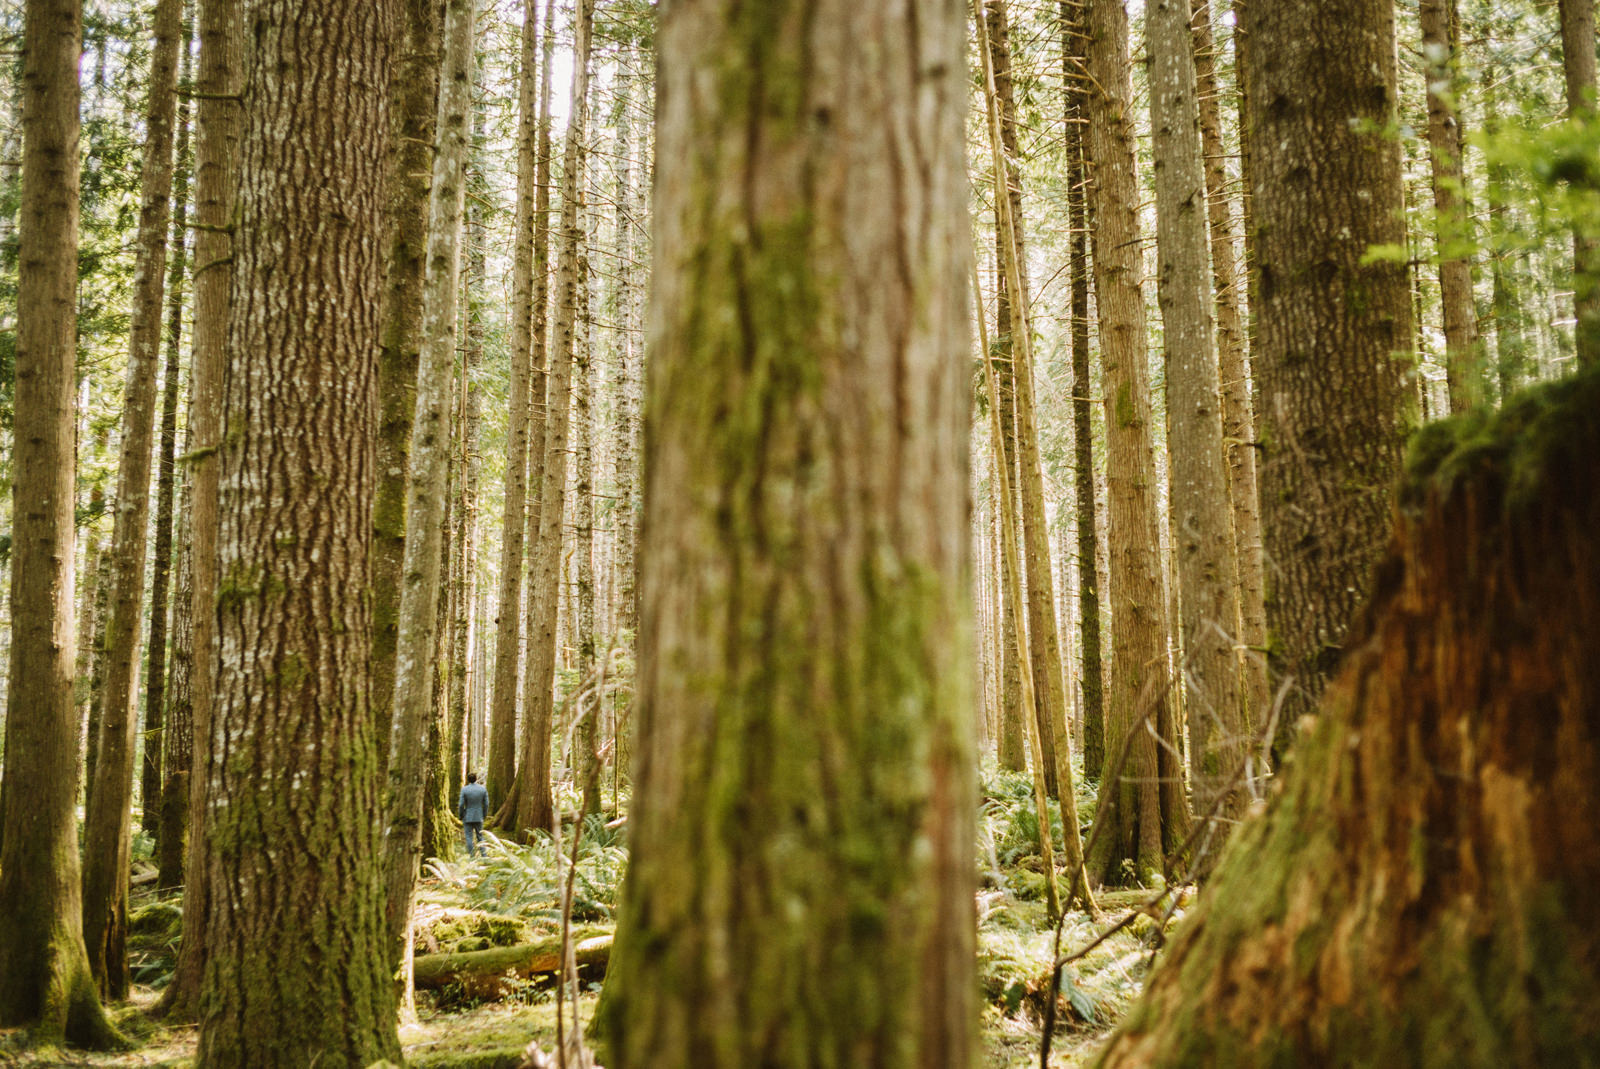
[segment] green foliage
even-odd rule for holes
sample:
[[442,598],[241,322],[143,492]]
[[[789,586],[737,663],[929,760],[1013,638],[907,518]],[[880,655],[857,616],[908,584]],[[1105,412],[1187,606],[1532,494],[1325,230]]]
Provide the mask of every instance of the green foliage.
[[[458,890],[469,905],[495,913],[518,916],[549,925],[560,925],[560,905],[567,876],[570,842],[557,844],[547,833],[538,834],[531,845],[524,847],[484,832],[486,856],[453,864],[434,858],[427,863],[428,874]],[[575,921],[611,921],[617,901],[617,894],[628,856],[619,831],[606,828],[603,819],[593,815],[585,820],[573,885],[572,916]]]

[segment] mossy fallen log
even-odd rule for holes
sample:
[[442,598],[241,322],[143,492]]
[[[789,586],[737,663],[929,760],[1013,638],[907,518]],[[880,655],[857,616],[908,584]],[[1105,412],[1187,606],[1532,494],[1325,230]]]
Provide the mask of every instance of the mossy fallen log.
[[[559,971],[562,945],[558,935],[530,943],[468,952],[426,955],[414,958],[414,985],[423,991],[453,988],[464,997],[478,999],[497,999],[513,992],[516,980]],[[608,933],[575,940],[574,948],[578,966],[604,966],[609,958],[612,936]]]

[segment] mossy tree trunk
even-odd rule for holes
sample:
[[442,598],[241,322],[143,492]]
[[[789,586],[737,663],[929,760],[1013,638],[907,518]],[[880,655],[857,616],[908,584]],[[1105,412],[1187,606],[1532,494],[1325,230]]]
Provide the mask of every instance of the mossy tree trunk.
[[188,457],[190,589],[190,712],[193,762],[188,784],[188,825],[181,944],[173,976],[157,1006],[157,1012],[188,1020],[197,1016],[209,942],[211,903],[209,854],[212,846],[201,833],[208,804],[212,764],[217,757],[211,745],[216,671],[217,546],[219,479],[217,452],[222,440],[222,397],[232,280],[232,218],[240,123],[239,87],[242,83],[243,27],[233,0],[198,0],[199,49],[196,108],[194,302],[188,421]]
[[162,0],[156,5],[141,173],[141,200],[129,335],[129,353],[123,397],[115,518],[110,556],[113,573],[106,641],[107,663],[99,756],[84,825],[84,936],[91,968],[103,993],[118,999],[127,997],[126,915],[131,846],[131,805],[137,735],[138,671],[145,589],[151,472],[166,279],[178,62],[183,0]]
[[[1387,531],[1390,494],[1416,393],[1410,354],[1413,340],[1407,269],[1394,263],[1362,263],[1371,245],[1404,246],[1399,142],[1382,132],[1393,119],[1398,96],[1392,0],[1334,0],[1318,5],[1252,3],[1246,10],[1249,151],[1259,300],[1254,302],[1257,337],[1254,365],[1260,384],[1261,491],[1265,548],[1274,575],[1267,607],[1272,661],[1291,684],[1272,749],[1281,760],[1300,717],[1310,711],[1343,652],[1345,631],[1359,606]],[[1323,43],[1337,39],[1345,46],[1331,51]]]
[[434,725],[441,708],[435,685],[441,629],[441,577],[445,532],[449,526],[448,471],[453,445],[450,414],[454,406],[458,284],[473,71],[473,0],[446,0],[443,21],[443,62],[438,75],[436,131],[438,140],[431,167],[419,372],[409,450],[413,466],[406,494],[406,542],[401,588],[387,779],[383,810],[387,932],[398,963],[408,945],[413,893],[420,865],[429,781],[438,742]]
[[1105,776],[1115,781],[1102,783],[1097,820],[1105,826],[1088,861],[1091,878],[1112,884],[1126,881],[1124,862],[1132,863],[1136,876],[1165,871],[1167,855],[1185,839],[1188,821],[1181,762],[1155,740],[1157,734],[1169,743],[1176,737],[1168,698],[1167,615],[1158,555],[1156,485],[1150,427],[1151,415],[1136,164],[1133,148],[1131,71],[1127,14],[1122,0],[1091,0],[1087,3],[1088,145],[1093,211],[1094,273],[1103,364],[1108,463],[1112,663],[1106,705]]
[[[413,427],[417,400],[420,355],[425,341],[423,323],[430,223],[430,188],[433,177],[440,78],[442,0],[404,0],[395,58],[395,76],[390,86],[392,130],[386,180],[386,239],[382,348],[378,387],[380,412],[377,430],[377,485],[373,504],[372,611],[372,709],[380,741],[388,739],[392,726],[402,602],[406,585],[405,551]],[[390,746],[381,745],[380,765],[390,759]]]
[[[371,701],[369,572],[383,273],[383,178],[388,145],[391,54],[400,11],[393,0],[265,0],[253,9],[253,42],[245,72],[233,252],[233,277],[220,461],[217,693],[206,820],[211,907],[197,1065],[364,1067],[399,1055],[392,974],[384,934],[379,829],[380,774]],[[324,175],[313,196],[295,175]]]
[[1157,215],[1157,286],[1165,349],[1172,534],[1180,597],[1179,624],[1192,791],[1196,808],[1204,812],[1216,804],[1229,816],[1243,812],[1245,795],[1236,787],[1235,773],[1247,749],[1248,729],[1237,653],[1239,606],[1236,554],[1223,441],[1221,389],[1208,279],[1209,232],[1190,0],[1146,0],[1145,13],[1150,56],[1150,100]]
[[668,3],[661,11],[652,347],[647,394],[637,761],[631,864],[602,1012],[613,1067],[873,1065],[962,1069],[974,1057],[973,768],[968,497],[967,244],[962,119],[966,97],[961,5],[879,0],[789,0],[760,4]]
[[1292,758],[1282,793],[1232,844],[1216,877],[1102,1059],[1102,1066],[1214,1064],[1435,1066],[1594,1065],[1600,1045],[1600,940],[1587,907],[1600,874],[1600,842],[1580,815],[1600,808],[1600,581],[1600,485],[1592,459],[1600,445],[1600,375],[1591,372],[1519,397],[1501,414],[1425,428],[1414,445],[1387,552],[1376,572],[1376,592],[1353,632],[1344,666],[1322,701],[1317,729]]
[[23,155],[21,171],[17,343],[15,355],[13,518],[10,606],[12,624],[0,828],[0,1011],[0,1026],[30,1025],[38,1039],[106,1046],[116,1037],[101,1007],[82,938],[76,813],[77,732],[73,708],[74,626],[73,608],[75,432],[74,424],[80,119],[78,79],[83,14],[78,0],[27,0],[24,10],[22,93]]

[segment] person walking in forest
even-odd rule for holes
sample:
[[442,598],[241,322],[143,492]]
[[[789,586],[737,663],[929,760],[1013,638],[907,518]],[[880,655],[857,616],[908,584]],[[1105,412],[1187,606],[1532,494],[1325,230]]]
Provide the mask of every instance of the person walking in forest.
[[458,798],[458,813],[463,823],[466,846],[469,858],[478,855],[478,844],[481,838],[488,802],[487,787],[478,783],[476,773],[468,773]]

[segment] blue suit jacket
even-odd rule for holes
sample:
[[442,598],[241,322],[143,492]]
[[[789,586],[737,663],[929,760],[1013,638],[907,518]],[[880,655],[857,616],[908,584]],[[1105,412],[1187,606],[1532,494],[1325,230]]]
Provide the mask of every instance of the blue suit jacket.
[[485,822],[488,797],[486,788],[480,783],[468,783],[462,787],[458,801],[458,813],[463,823],[481,823]]

